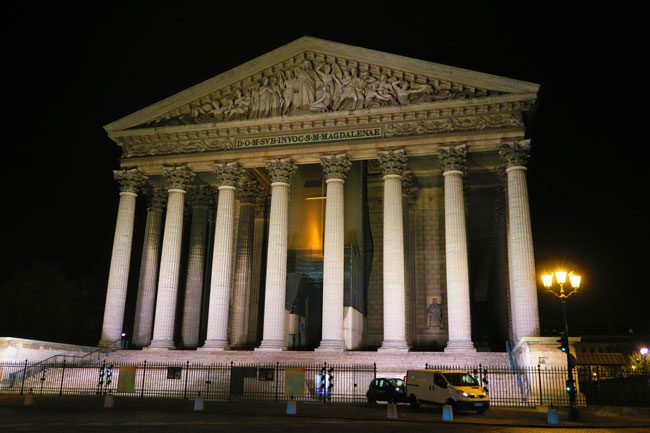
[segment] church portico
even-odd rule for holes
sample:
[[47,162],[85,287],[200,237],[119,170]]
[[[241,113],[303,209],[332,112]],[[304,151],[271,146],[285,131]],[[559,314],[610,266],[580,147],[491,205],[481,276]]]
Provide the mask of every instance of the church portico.
[[[498,306],[511,312],[514,339],[539,336],[532,239],[525,176],[525,161],[529,145],[525,138],[524,114],[536,101],[537,85],[308,38],[301,39],[105,127],[111,137],[123,149],[122,170],[139,179],[120,201],[111,275],[122,276],[109,282],[102,342],[119,338],[124,316],[131,245],[116,239],[131,240],[137,188],[165,185],[168,195],[164,223],[162,206],[149,207],[139,290],[133,343],[145,348],[200,348],[200,352],[231,355],[230,347],[267,353],[309,348],[330,357],[361,349],[377,349],[387,356],[410,356],[409,350],[441,350],[472,354],[483,341],[483,324],[472,321],[474,311],[491,309],[507,290],[511,304]],[[185,196],[200,190],[216,199],[191,198],[188,261],[184,290],[179,291]],[[504,234],[473,221],[497,222],[497,194],[507,195],[509,231]],[[499,255],[499,235],[507,242],[507,257],[488,262],[487,255]],[[508,263],[509,284],[500,285],[498,263]],[[159,269],[153,245],[163,232]],[[147,312],[153,308],[152,283],[158,277],[154,318]],[[507,175],[507,193],[499,189],[499,173]],[[471,260],[487,264],[474,273]],[[509,337],[507,328],[498,332],[501,342]],[[213,226],[213,239],[207,239],[207,227]],[[467,207],[467,200],[477,200],[481,205]]]

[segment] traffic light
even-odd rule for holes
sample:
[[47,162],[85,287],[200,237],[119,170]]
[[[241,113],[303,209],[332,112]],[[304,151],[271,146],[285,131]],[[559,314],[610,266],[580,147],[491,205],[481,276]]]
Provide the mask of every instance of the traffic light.
[[566,392],[570,394],[575,392],[575,390],[573,380],[570,379],[566,381]]
[[566,333],[562,333],[560,337],[560,339],[556,340],[557,342],[561,344],[561,345],[557,347],[557,349],[563,351],[561,352],[568,353],[569,351],[569,345],[568,338]]

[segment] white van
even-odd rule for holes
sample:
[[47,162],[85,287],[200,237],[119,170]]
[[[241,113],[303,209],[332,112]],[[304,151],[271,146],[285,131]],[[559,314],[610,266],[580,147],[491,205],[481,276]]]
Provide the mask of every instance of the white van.
[[426,404],[443,405],[448,404],[458,410],[474,410],[481,415],[489,408],[490,402],[488,395],[488,390],[481,385],[478,380],[469,373],[465,371],[439,370],[424,369],[422,370],[408,370],[406,378],[406,391],[411,407],[416,408],[422,403]]

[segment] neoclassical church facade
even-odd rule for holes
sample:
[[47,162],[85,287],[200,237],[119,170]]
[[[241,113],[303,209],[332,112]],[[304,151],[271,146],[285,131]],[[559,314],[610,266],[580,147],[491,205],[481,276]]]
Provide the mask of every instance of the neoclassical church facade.
[[[539,337],[535,268],[526,178],[530,141],[526,139],[524,120],[536,101],[539,85],[307,37],[302,38],[105,126],[110,138],[122,149],[121,168],[113,173],[121,189],[100,345],[110,344],[126,330],[135,346],[151,349],[171,349],[280,351],[299,348],[338,352],[371,348],[390,353],[415,349],[470,353],[488,345],[502,351],[504,341]],[[127,291],[136,298],[132,329],[124,329]],[[134,232],[137,207],[147,207],[144,233]],[[129,269],[134,245],[143,245],[139,269]],[[128,287],[130,273],[139,272],[138,287]]]

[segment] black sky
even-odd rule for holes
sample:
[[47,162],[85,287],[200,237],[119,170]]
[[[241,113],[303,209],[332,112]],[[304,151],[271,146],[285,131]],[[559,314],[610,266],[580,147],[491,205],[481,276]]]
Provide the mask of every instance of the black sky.
[[[102,126],[305,35],[541,84],[535,123],[528,128],[534,146],[528,174],[537,268],[559,261],[584,273],[584,292],[571,300],[569,310],[572,325],[597,332],[650,331],[647,310],[648,229],[645,211],[647,151],[647,67],[641,65],[647,53],[639,13],[556,8],[522,12],[508,7],[476,8],[458,4],[443,11],[412,3],[387,6],[366,2],[364,7],[354,8],[350,2],[320,2],[317,8],[272,2],[265,6],[249,3],[239,7],[192,7],[158,2],[137,5],[117,2],[90,2],[58,9],[8,9],[4,21],[14,24],[15,30],[5,30],[5,92],[3,188],[3,240],[5,260],[0,289],[5,291],[19,269],[28,269],[34,259],[60,264],[62,274],[84,287],[101,306],[88,310],[96,319],[87,321],[87,334],[97,339],[109,264],[118,195],[111,171],[118,168],[119,148],[107,138]],[[550,329],[559,325],[559,309],[556,301],[540,293],[542,327]],[[0,335],[14,330],[43,309],[35,307],[9,325],[0,323]],[[11,299],[4,299],[4,309],[10,308]]]

